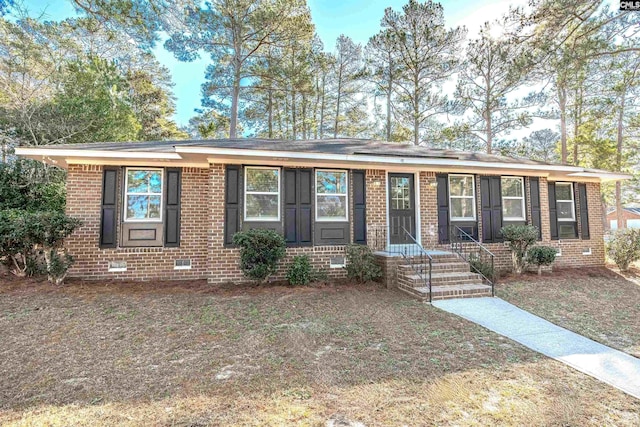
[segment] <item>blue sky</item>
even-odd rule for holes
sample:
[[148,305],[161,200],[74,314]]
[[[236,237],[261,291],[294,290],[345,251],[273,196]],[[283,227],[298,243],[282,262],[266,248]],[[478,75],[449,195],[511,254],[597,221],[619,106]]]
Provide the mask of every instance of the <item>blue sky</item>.
[[[341,34],[345,34],[359,43],[365,44],[370,37],[379,31],[379,23],[387,6],[399,10],[408,1],[404,0],[308,0],[316,30],[328,51],[333,49],[336,38]],[[210,59],[205,58],[189,63],[178,62],[161,44],[155,48],[156,58],[171,70],[175,85],[174,90],[177,110],[174,118],[178,124],[185,125],[194,114],[194,109],[200,107],[200,86],[204,79],[204,70]],[[471,2],[463,0],[442,1],[447,25],[452,26],[465,25],[472,36],[484,21],[497,18],[507,11],[509,3],[523,3],[523,0],[488,0]],[[61,0],[25,0],[32,16],[41,16],[46,20],[59,20],[76,15],[70,1]]]

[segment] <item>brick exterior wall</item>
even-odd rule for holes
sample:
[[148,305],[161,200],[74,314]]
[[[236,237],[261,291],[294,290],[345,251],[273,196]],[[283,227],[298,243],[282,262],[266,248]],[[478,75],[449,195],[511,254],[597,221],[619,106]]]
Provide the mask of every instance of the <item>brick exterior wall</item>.
[[[213,283],[236,282],[245,281],[238,263],[238,249],[224,246],[224,205],[223,201],[225,164],[213,164],[208,168],[182,168],[182,191],[181,243],[179,248],[127,248],[99,249],[99,235],[102,176],[102,166],[84,165],[69,165],[67,182],[67,214],[83,220],[83,225],[67,240],[66,246],[76,260],[69,276],[93,279],[155,280],[206,279]],[[562,267],[595,266],[604,264],[603,218],[599,183],[587,183],[590,232],[590,240],[550,240],[547,183],[546,178],[540,178],[540,191],[543,244],[560,248],[562,252],[554,265]],[[387,213],[386,174],[384,170],[368,169],[366,173],[366,207],[368,244],[373,247],[376,240],[386,242]],[[437,245],[437,191],[434,172],[419,172],[417,179],[421,241],[425,248],[449,249],[447,245]],[[344,268],[330,268],[330,257],[344,256],[344,246],[288,247],[286,258],[272,280],[283,280],[288,266],[295,255],[308,254],[315,267],[326,272],[330,278],[341,278],[345,276]],[[505,269],[511,266],[510,252],[503,243],[486,245],[496,254],[496,267]],[[127,261],[127,270],[123,272],[108,272],[109,261]],[[193,267],[187,270],[174,270],[175,259],[190,259]],[[528,181],[526,179],[527,215],[530,220],[530,195]],[[393,270],[397,260],[385,260],[383,268]],[[353,198],[349,197],[350,218],[353,214]],[[122,201],[118,206],[118,224],[122,213]],[[481,212],[477,202],[478,224],[481,224]],[[576,209],[580,225],[578,200],[576,196]],[[590,255],[582,254],[588,249],[592,250]]]
[[[101,279],[105,278],[135,280],[182,279],[206,278],[209,267],[207,256],[207,222],[209,203],[208,169],[184,168],[182,175],[182,205],[181,244],[179,248],[125,248],[99,249],[100,214],[102,183],[102,166],[82,165],[69,165],[67,180],[67,214],[82,220],[83,224],[66,242],[66,246],[76,260],[68,275],[72,277],[81,277],[89,279]],[[108,272],[109,261],[127,261],[127,272]],[[174,259],[191,259],[192,266],[191,270],[174,270]],[[122,202],[118,201],[118,225],[122,215]]]
[[[548,194],[548,183],[546,178],[539,177],[540,195],[542,240],[536,244],[554,247],[561,251],[553,266],[564,267],[603,266],[605,262],[604,230],[603,225],[602,208],[599,183],[586,183],[589,214],[589,223],[590,239],[569,239],[551,240]],[[512,266],[511,253],[505,243],[486,243],[485,245],[495,256],[495,267],[499,270],[510,270]],[[475,177],[477,200],[476,206],[478,222],[478,235],[482,237],[482,214],[479,201],[480,193],[478,176]],[[577,194],[577,185],[574,183],[576,218],[578,222],[579,236],[582,237],[579,200]],[[526,185],[525,192],[526,196],[527,220],[530,224],[531,214],[530,191],[529,180],[525,179]],[[429,215],[437,208],[435,200],[426,206],[421,204],[421,212],[425,215]],[[426,248],[434,247],[438,249],[447,250],[449,245],[436,245],[432,246],[422,245]]]

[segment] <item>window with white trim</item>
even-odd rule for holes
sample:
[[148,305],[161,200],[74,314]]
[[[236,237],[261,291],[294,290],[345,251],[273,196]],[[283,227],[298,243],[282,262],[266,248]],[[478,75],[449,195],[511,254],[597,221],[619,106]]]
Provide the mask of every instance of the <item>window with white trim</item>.
[[276,167],[245,167],[244,192],[244,217],[245,221],[280,221],[280,169]]
[[524,180],[522,177],[501,177],[502,208],[503,220],[508,221],[525,221],[525,203]]
[[457,175],[449,174],[449,196],[450,216],[451,220],[476,220],[475,203],[475,183],[473,175]]
[[558,221],[571,222],[576,220],[575,215],[575,204],[573,187],[573,183],[567,182],[556,182],[555,189],[557,213],[557,217]]
[[126,168],[125,187],[124,221],[139,221],[158,222],[162,221],[163,187],[163,169],[157,169],[147,168],[143,169],[137,168]]
[[316,221],[324,222],[339,221],[348,221],[348,176],[347,171],[341,170],[324,170],[316,169]]

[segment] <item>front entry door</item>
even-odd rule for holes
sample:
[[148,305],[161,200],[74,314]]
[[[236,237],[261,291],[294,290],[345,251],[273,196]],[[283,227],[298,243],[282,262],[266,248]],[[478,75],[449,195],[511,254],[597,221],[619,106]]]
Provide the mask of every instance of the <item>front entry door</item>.
[[404,230],[407,232],[415,239],[416,235],[415,226],[415,205],[414,174],[389,173],[389,208],[390,244],[410,244],[414,243]]

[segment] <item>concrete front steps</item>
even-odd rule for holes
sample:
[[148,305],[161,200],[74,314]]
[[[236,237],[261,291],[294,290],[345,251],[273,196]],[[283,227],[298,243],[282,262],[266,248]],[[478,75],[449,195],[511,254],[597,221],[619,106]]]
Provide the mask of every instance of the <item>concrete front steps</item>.
[[[491,286],[484,284],[480,275],[471,271],[468,263],[452,253],[440,252],[433,255],[431,281],[432,300],[456,298],[482,297],[491,296]],[[429,301],[429,288],[424,279],[428,277],[428,263],[423,264],[415,259],[411,259],[412,264],[402,264],[397,267],[397,285],[400,290],[422,301]]]

